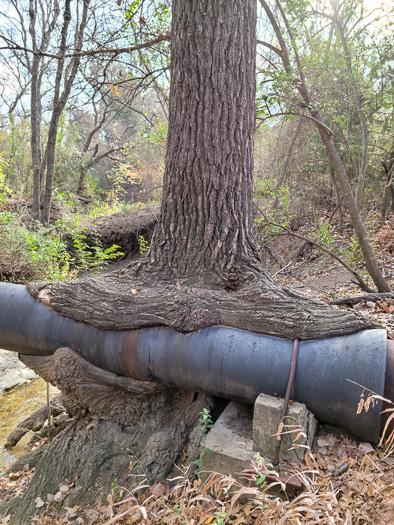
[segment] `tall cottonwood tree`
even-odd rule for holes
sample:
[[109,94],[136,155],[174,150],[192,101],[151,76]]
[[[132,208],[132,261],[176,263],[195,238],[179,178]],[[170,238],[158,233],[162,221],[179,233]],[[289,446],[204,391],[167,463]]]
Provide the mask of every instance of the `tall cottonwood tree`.
[[[206,326],[219,324],[283,337],[308,339],[354,332],[372,326],[367,319],[306,299],[278,286],[262,268],[251,236],[255,74],[256,0],[173,0],[172,53],[169,132],[162,212],[153,240],[150,257],[121,271],[74,283],[33,284],[28,287],[33,296],[65,315],[103,329],[119,330],[165,325],[187,333]],[[61,349],[51,357],[29,357],[28,362],[48,380],[56,379],[57,385],[83,409],[76,423],[54,441],[38,465],[32,482],[17,507],[13,524],[20,523],[35,511],[35,502],[38,495],[53,491],[60,481],[73,478],[81,489],[66,505],[84,503],[89,498],[105,498],[116,475],[120,485],[130,488],[134,482],[127,474],[127,461],[121,470],[119,446],[130,449],[150,481],[165,477],[187,440],[188,433],[198,419],[201,403],[209,403],[208,399],[172,389],[157,392],[152,385],[95,370],[70,349]]]
[[[251,235],[252,216],[253,141],[255,125],[255,92],[256,2],[252,0],[243,1],[173,0],[172,47],[169,129],[161,215],[153,237],[149,258],[121,274],[110,274],[75,283],[52,283],[45,287],[30,284],[31,293],[37,298],[46,297],[54,309],[67,316],[106,329],[130,329],[163,324],[185,331],[191,331],[211,324],[222,324],[291,338],[298,337],[306,339],[356,331],[365,326],[365,320],[305,299],[280,287],[262,267]],[[127,283],[131,278],[141,293],[136,297],[130,294]],[[278,319],[278,309],[287,312],[286,317]]]

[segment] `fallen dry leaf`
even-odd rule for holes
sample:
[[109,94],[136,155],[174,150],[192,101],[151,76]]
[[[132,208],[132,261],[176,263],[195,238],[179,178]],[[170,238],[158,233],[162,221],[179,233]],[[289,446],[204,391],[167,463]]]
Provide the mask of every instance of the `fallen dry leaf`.
[[150,490],[153,495],[158,498],[159,498],[165,493],[165,489],[163,485],[159,482],[153,485]]
[[45,504],[43,500],[39,497],[38,496],[35,500],[35,506],[36,508],[40,508],[44,506]]
[[367,442],[363,443],[360,443],[359,448],[362,452],[366,453],[366,454],[375,452],[375,450],[371,444]]

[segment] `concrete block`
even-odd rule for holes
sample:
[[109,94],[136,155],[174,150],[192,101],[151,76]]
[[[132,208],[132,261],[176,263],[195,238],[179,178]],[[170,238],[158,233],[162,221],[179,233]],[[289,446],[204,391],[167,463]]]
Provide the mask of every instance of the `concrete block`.
[[[294,402],[290,402],[284,428],[283,427],[282,441],[280,455],[280,460],[295,461],[303,461],[308,448],[312,446],[314,436],[316,432],[317,422],[314,417],[308,410],[304,404]],[[257,399],[254,406],[253,427],[253,448],[259,452],[261,456],[268,460],[274,457],[277,440],[276,436],[280,422],[280,417],[283,404],[283,399],[270,396],[264,394],[260,394]],[[296,441],[295,440],[299,432],[304,433]]]
[[252,438],[253,414],[253,407],[239,402],[231,401],[208,434],[205,443],[205,447],[213,452],[214,454],[204,453],[202,467],[204,471],[211,472],[217,472],[226,475],[232,475],[235,477],[245,469],[249,469],[254,455]]

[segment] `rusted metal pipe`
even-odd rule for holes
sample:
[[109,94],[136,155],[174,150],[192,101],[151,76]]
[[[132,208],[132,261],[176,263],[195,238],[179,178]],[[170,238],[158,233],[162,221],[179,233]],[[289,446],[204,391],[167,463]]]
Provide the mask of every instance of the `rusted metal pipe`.
[[[385,379],[384,398],[392,402],[392,403],[384,402],[382,408],[383,412],[381,420],[381,434],[384,430],[387,422],[391,414],[394,407],[394,340],[388,340],[387,343],[386,371],[385,375]],[[394,419],[390,419],[392,420],[386,430],[386,436],[389,436],[394,430]]]
[[[147,381],[152,381],[193,391],[197,390],[221,397],[253,403],[260,393],[285,397],[292,352],[292,341],[221,326],[212,326],[196,332],[184,334],[163,326],[127,331],[105,331],[64,317],[31,297],[24,286],[0,282],[0,347],[28,355],[51,355],[60,347],[67,346],[97,367],[119,375]],[[386,371],[387,335],[384,329],[364,331],[351,335],[320,340],[299,342],[297,368],[294,380],[294,399],[305,404],[318,420],[343,427],[362,439],[377,442],[379,438],[381,401],[366,413],[357,415],[356,410],[362,389],[355,382],[383,396],[385,392],[385,382],[392,385],[394,373],[393,361],[387,360],[390,368]]]

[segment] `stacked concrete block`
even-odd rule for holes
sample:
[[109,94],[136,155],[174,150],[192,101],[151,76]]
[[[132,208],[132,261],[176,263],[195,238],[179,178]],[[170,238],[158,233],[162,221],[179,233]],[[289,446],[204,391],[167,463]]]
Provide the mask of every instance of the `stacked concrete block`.
[[[280,451],[280,458],[290,462],[295,461],[303,461],[306,453],[312,445],[317,426],[317,422],[313,416],[308,410],[304,404],[294,402],[290,402],[282,431],[282,441]],[[253,448],[259,452],[264,458],[270,459],[274,458],[283,403],[283,399],[270,396],[264,394],[260,394],[257,399],[254,406],[253,427]]]

